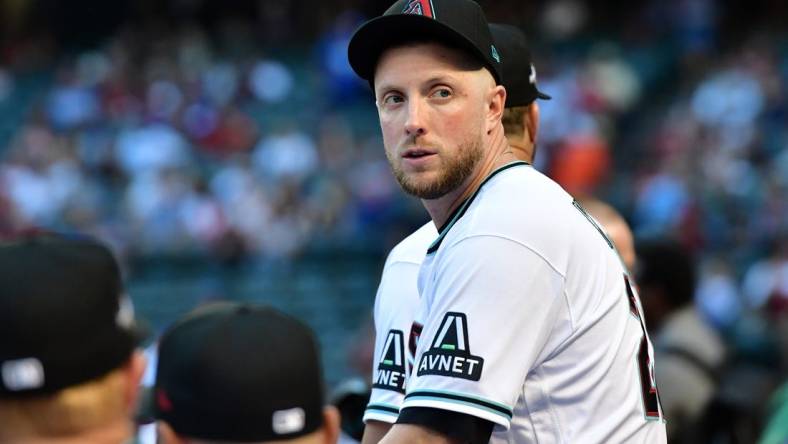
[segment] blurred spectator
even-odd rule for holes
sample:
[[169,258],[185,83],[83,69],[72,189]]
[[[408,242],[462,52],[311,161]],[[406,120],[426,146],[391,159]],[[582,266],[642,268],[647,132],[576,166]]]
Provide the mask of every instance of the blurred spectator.
[[692,442],[693,432],[702,418],[717,389],[717,376],[725,360],[726,351],[724,343],[717,333],[703,321],[692,304],[696,281],[695,266],[691,255],[677,244],[664,241],[637,244],[637,283],[644,311],[646,324],[650,331],[655,353],[654,373],[658,382],[660,400],[664,414],[668,421],[668,435],[673,443]]
[[740,318],[744,310],[737,284],[726,261],[719,259],[710,259],[704,265],[701,270],[698,287],[695,294],[695,304],[703,319],[719,331],[724,332],[729,331]]
[[281,102],[289,96],[293,87],[294,80],[291,73],[285,65],[280,62],[273,60],[261,60],[253,68],[249,76],[249,88],[256,98],[264,102],[276,103]]
[[311,137],[303,132],[293,127],[282,128],[278,131],[262,139],[255,149],[252,158],[256,169],[264,180],[276,183],[283,181],[294,180],[298,182],[302,181],[314,173],[318,165],[318,159],[317,150]]
[[743,291],[750,307],[758,309],[766,306],[769,313],[774,316],[788,316],[788,237],[772,246],[773,253],[752,265],[746,272],[743,282]]
[[625,267],[630,273],[634,272],[636,265],[636,255],[633,235],[629,226],[622,216],[610,205],[597,199],[591,198],[580,199],[580,203],[593,218],[597,220],[615,246]]
[[143,173],[147,174],[167,168],[176,168],[185,166],[189,159],[188,145],[180,133],[170,126],[163,123],[157,123],[138,128],[122,131],[119,135],[116,146],[116,157],[118,163],[126,174],[133,176]]

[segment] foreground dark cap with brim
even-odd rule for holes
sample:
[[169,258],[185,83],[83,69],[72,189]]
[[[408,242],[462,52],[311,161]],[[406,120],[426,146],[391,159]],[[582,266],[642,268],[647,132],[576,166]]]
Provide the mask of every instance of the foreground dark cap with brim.
[[538,90],[536,71],[533,63],[525,34],[518,28],[514,26],[501,24],[490,24],[490,28],[493,38],[502,58],[503,72],[503,84],[507,90],[506,107],[526,106],[537,99],[550,99],[551,97]]
[[476,2],[469,0],[400,0],[395,3],[381,16],[366,22],[355,32],[349,44],[348,53],[350,65],[360,77],[372,83],[380,56],[385,50],[406,42],[437,42],[466,51],[490,70],[497,83],[501,83],[501,58],[494,44],[484,13]]
[[50,234],[36,234],[11,240],[0,241],[0,398],[46,395],[99,378],[127,362],[140,339],[130,301],[123,292],[119,267],[110,251],[103,245],[83,237],[68,237]]
[[217,303],[197,310],[178,322],[165,333],[160,341],[156,380],[152,395],[151,417],[167,422],[180,436],[196,439],[238,442],[254,442],[293,439],[316,431],[322,424],[324,400],[324,391],[318,345],[311,330],[298,320],[268,307],[227,303]]

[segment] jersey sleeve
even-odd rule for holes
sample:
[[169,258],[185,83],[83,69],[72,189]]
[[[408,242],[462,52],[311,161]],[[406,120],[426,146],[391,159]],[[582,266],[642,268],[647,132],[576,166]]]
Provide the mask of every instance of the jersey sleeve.
[[417,278],[420,264],[402,261],[398,261],[385,265],[376,296],[374,315],[376,337],[373,367],[371,396],[363,418],[364,422],[375,420],[391,423],[396,422],[405,395],[405,384],[411,363],[407,349],[409,334],[419,302],[419,295],[417,287]]
[[432,281],[424,288],[422,312],[418,315],[424,326],[417,348],[415,364],[402,408],[427,407],[468,414],[487,420],[508,429],[513,415],[513,409],[528,373],[549,351],[544,349],[559,314],[566,306],[563,277],[536,253],[519,243],[498,236],[473,236],[458,241],[433,259]]

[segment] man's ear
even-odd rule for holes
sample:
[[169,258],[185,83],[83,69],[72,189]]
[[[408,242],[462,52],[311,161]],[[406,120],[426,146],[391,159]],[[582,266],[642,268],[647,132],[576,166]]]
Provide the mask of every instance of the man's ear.
[[528,132],[531,144],[535,145],[537,141],[540,115],[539,106],[535,100],[528,107],[527,111],[523,115],[523,126]]
[[501,85],[495,85],[495,87],[490,90],[488,98],[488,105],[487,126],[486,131],[489,135],[496,126],[501,125],[502,116],[505,108],[506,94],[507,94],[505,88]]
[[337,408],[333,406],[326,406],[323,410],[322,442],[325,444],[336,444],[339,438],[340,430],[340,414]]

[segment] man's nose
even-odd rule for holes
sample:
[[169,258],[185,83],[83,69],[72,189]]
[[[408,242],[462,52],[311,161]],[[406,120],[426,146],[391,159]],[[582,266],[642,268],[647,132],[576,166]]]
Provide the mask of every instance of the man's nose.
[[405,128],[406,134],[410,136],[417,136],[424,135],[426,131],[424,112],[424,105],[418,100],[411,100],[408,102],[407,117]]

